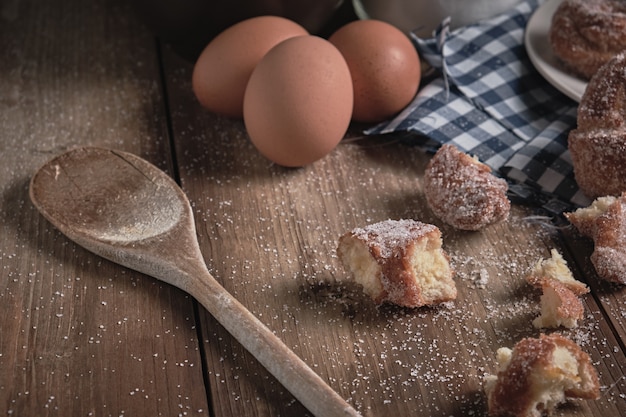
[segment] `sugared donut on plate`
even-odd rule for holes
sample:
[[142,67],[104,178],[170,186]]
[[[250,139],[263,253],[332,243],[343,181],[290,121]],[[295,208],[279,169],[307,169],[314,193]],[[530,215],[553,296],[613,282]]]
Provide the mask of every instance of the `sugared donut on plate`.
[[557,8],[552,19],[549,35],[550,42],[555,56],[560,59],[568,70],[586,79],[590,79],[601,66],[608,61],[616,54],[626,49],[626,2],[614,0],[564,0]]

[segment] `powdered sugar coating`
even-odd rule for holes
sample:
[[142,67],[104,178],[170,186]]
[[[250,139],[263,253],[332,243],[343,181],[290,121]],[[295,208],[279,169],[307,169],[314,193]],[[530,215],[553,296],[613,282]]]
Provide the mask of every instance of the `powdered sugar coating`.
[[424,178],[424,193],[431,209],[437,217],[456,228],[464,230],[478,230],[507,218],[510,210],[510,202],[506,194],[508,187],[506,181],[493,175],[489,167],[459,150],[452,145],[446,144],[441,147],[433,157],[427,167]]
[[403,252],[410,243],[436,230],[436,226],[409,219],[402,219],[398,220],[389,220],[372,224],[359,228],[353,229],[351,233],[354,237],[363,241],[371,248],[376,248],[377,254],[382,258],[390,258],[393,256],[402,256]]

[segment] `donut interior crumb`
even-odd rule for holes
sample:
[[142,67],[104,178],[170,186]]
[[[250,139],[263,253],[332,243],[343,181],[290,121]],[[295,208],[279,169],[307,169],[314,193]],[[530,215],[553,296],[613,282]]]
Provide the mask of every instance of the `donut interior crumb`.
[[560,282],[555,280],[547,280],[542,287],[543,293],[541,297],[541,314],[533,322],[533,326],[537,328],[557,328],[561,326],[571,329],[577,327],[578,321],[583,318],[584,308],[580,299],[566,286]]
[[590,257],[592,263],[599,277],[607,281],[626,285],[626,190],[618,197],[599,197],[588,207],[564,214],[567,218],[579,231],[583,235],[592,239],[594,243],[594,250]]
[[595,220],[606,213],[611,205],[615,203],[618,197],[612,196],[604,196],[595,199],[589,206],[579,208],[573,212],[565,214],[566,218],[578,229],[581,234],[587,237],[593,238],[595,227]]
[[350,245],[342,245],[340,251],[342,260],[352,274],[354,278],[362,287],[365,294],[375,299],[384,291],[380,279],[382,272],[382,268],[370,254],[367,245],[361,244],[352,244]]
[[354,229],[340,238],[337,253],[344,266],[354,281],[363,286],[363,291],[379,304],[386,302],[408,307],[419,307],[425,305],[431,305],[455,299],[457,292],[448,256],[442,248],[441,232],[436,226],[412,220],[389,220]]
[[577,295],[588,293],[589,289],[586,284],[575,279],[565,260],[560,253],[556,249],[552,249],[550,258],[539,260],[526,276],[526,281],[530,284],[538,288],[542,288],[545,281],[550,280],[555,280],[560,282]]

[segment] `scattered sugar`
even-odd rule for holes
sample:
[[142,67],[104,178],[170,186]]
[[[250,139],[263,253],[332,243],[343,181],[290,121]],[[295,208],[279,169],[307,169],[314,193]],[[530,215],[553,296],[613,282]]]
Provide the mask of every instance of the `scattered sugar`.
[[[443,236],[452,258],[463,299],[431,309],[404,310],[385,306],[376,309],[356,288],[337,284],[335,278],[343,273],[334,255],[337,236],[350,228],[386,219],[390,212],[385,207],[400,207],[394,217],[436,221],[424,206],[413,178],[376,182],[382,176],[397,175],[397,171],[419,174],[414,166],[368,168],[349,184],[334,185],[329,181],[342,181],[334,170],[343,168],[335,159],[343,157],[342,149],[312,170],[259,169],[261,162],[236,156],[253,154],[244,136],[209,137],[197,127],[181,128],[180,140],[207,143],[184,151],[182,171],[187,178],[201,177],[209,186],[219,188],[220,200],[208,193],[192,201],[204,252],[213,274],[267,324],[295,344],[292,348],[323,374],[328,370],[332,384],[363,411],[406,401],[416,412],[431,415],[479,415],[485,404],[481,391],[483,374],[493,370],[495,350],[533,332],[530,320],[538,309],[535,295],[513,284],[539,251],[526,250],[523,243],[497,242],[507,253],[493,251],[477,254],[460,244],[468,236]],[[152,291],[142,299],[162,300],[164,290],[151,280],[124,273],[96,284],[79,276],[62,277],[54,272],[70,270],[53,254],[42,253],[41,264],[33,265],[25,276],[17,270],[21,251],[32,242],[19,230],[9,228],[25,220],[16,213],[2,212],[2,236],[12,236],[0,250],[5,281],[0,289],[0,303],[10,306],[24,297],[23,290],[33,291],[32,304],[23,306],[24,323],[13,322],[19,349],[28,351],[28,337],[59,339],[71,354],[97,358],[105,348],[119,349],[128,340],[125,333],[140,332],[142,328],[158,329],[154,335],[143,335],[156,351],[128,352],[123,364],[143,371],[156,362],[156,369],[171,373],[173,368],[197,367],[194,341],[181,338],[196,335],[194,320],[168,308],[155,320],[134,315],[125,308],[118,311],[119,303],[134,298],[133,292]],[[17,149],[16,172],[0,171],[9,182],[23,184],[34,158],[36,164],[71,144],[73,136],[89,134],[98,112],[76,123],[76,115],[59,111],[59,117],[35,132],[13,130],[6,148]],[[209,376],[223,386],[240,382],[250,369],[242,361],[244,354],[213,333],[201,342],[210,345],[220,344],[222,370],[209,370]],[[576,342],[589,349],[600,348],[600,356],[610,357],[620,352],[618,346],[604,345],[595,338],[597,317],[589,314],[578,329],[568,332]],[[135,381],[121,381],[120,391],[136,399],[154,399],[148,380],[143,386]],[[149,103],[148,98],[136,95],[141,89],[122,79],[113,91],[122,100]],[[118,370],[93,363],[73,372],[86,380]],[[95,300],[93,317],[77,317],[78,311],[70,311],[68,299],[79,304]],[[266,190],[245,212],[235,205],[251,190]],[[9,195],[20,194],[14,210],[27,211],[26,189],[0,191]],[[159,350],[164,337],[185,344],[185,348],[174,352]],[[316,333],[332,326],[336,345],[323,345]],[[342,208],[342,219],[328,218],[324,205],[338,202]],[[113,145],[136,140],[129,131],[114,129],[120,138],[110,140]],[[42,276],[54,278],[52,294],[39,293]],[[181,407],[187,412],[204,413],[182,394]],[[39,143],[31,137],[43,137],[39,150],[25,149],[19,140],[31,136],[25,143]],[[215,118],[218,127],[210,131],[232,132],[232,122]],[[212,172],[213,161],[233,158],[232,165],[219,163],[227,172]],[[228,386],[228,392],[236,402],[259,400],[241,397],[236,387]],[[283,392],[283,388],[262,376],[271,394]],[[54,316],[50,329],[39,329],[31,323],[45,324],[44,315]],[[357,196],[366,190],[375,203],[368,207]],[[49,100],[38,111],[56,112],[60,109]],[[1,350],[0,361],[11,361],[17,353]],[[10,126],[11,111],[0,114],[3,127]],[[77,255],[74,245],[65,244],[69,259]],[[101,266],[92,259],[80,266],[95,269]],[[9,97],[16,102],[28,99],[15,91]],[[626,304],[614,308],[626,319]],[[274,310],[276,303],[265,300],[268,296],[279,300],[280,310]],[[53,407],[57,398],[50,396],[44,402]],[[22,387],[17,398],[31,395]],[[129,121],[135,115],[131,113],[118,116]],[[362,157],[376,157],[364,148]],[[459,355],[445,346],[456,345]],[[258,216],[249,224],[251,211]],[[39,231],[54,236],[53,229]],[[21,360],[19,366],[33,366]],[[179,385],[176,389],[185,392],[187,388]],[[82,126],[78,132],[69,126]],[[0,386],[0,393],[10,388]]]

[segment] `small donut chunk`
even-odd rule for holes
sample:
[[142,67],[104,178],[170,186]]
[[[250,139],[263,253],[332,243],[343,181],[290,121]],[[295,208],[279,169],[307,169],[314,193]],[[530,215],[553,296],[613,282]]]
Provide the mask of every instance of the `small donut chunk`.
[[353,279],[363,287],[363,291],[378,304],[386,302],[410,308],[432,305],[456,299],[457,291],[447,253],[442,248],[441,232],[436,226],[413,220],[386,220],[360,228],[356,228],[340,237],[337,252],[339,258]]
[[587,208],[582,208],[570,213],[565,213],[566,218],[584,235],[593,239],[594,249],[590,259],[599,277],[611,282],[626,284],[626,191],[619,197],[602,197],[596,200]]
[[576,129],[570,131],[568,138],[568,147],[571,155],[576,181],[584,194],[591,198],[610,195],[617,195],[626,190],[626,127],[625,119],[626,111],[624,104],[626,100],[626,53],[620,53],[602,67],[590,81],[582,97],[578,108]]
[[626,193],[624,193],[615,203],[609,206],[606,213],[598,218],[596,222],[597,226],[594,242],[594,251],[591,256],[591,260],[599,276],[609,281],[624,284],[626,284]]
[[570,221],[583,236],[593,239],[597,229],[596,224],[596,219],[607,212],[609,207],[616,202],[617,197],[611,196],[606,196],[604,197],[600,197],[593,201],[588,207],[580,208],[573,212],[568,213],[564,213],[565,217]]
[[510,417],[541,417],[544,413],[551,414],[557,406],[570,398],[597,399],[600,395],[598,374],[591,362],[591,358],[573,341],[558,334],[542,335],[538,338],[526,338],[521,340],[511,349],[504,347],[497,350],[498,371],[496,375],[486,375],[484,387],[487,395],[489,415],[493,417],[505,416]]
[[587,285],[575,279],[565,260],[562,256],[556,249],[551,249],[551,258],[539,260],[526,276],[525,279],[531,285],[537,288],[543,288],[546,282],[554,280],[559,282],[566,287],[576,295],[580,295],[590,292]]
[[508,217],[510,209],[510,202],[506,194],[508,189],[506,181],[493,175],[490,168],[476,159],[462,152],[452,145],[446,143],[435,154],[429,163],[426,169],[423,182],[424,192],[428,205],[436,216],[446,223],[458,229],[476,231],[494,223],[500,222]]
[[552,18],[549,34],[549,40],[555,56],[563,63],[567,70],[585,79],[589,79],[597,72],[600,67],[608,61],[616,54],[626,49],[626,5],[623,1],[611,0],[564,0],[557,8]]
[[557,328],[561,326],[572,329],[578,326],[578,320],[582,320],[584,313],[584,307],[581,301],[574,292],[561,282],[557,280],[549,279],[542,282],[542,295],[540,300],[541,308],[541,313],[532,323],[535,328]]

